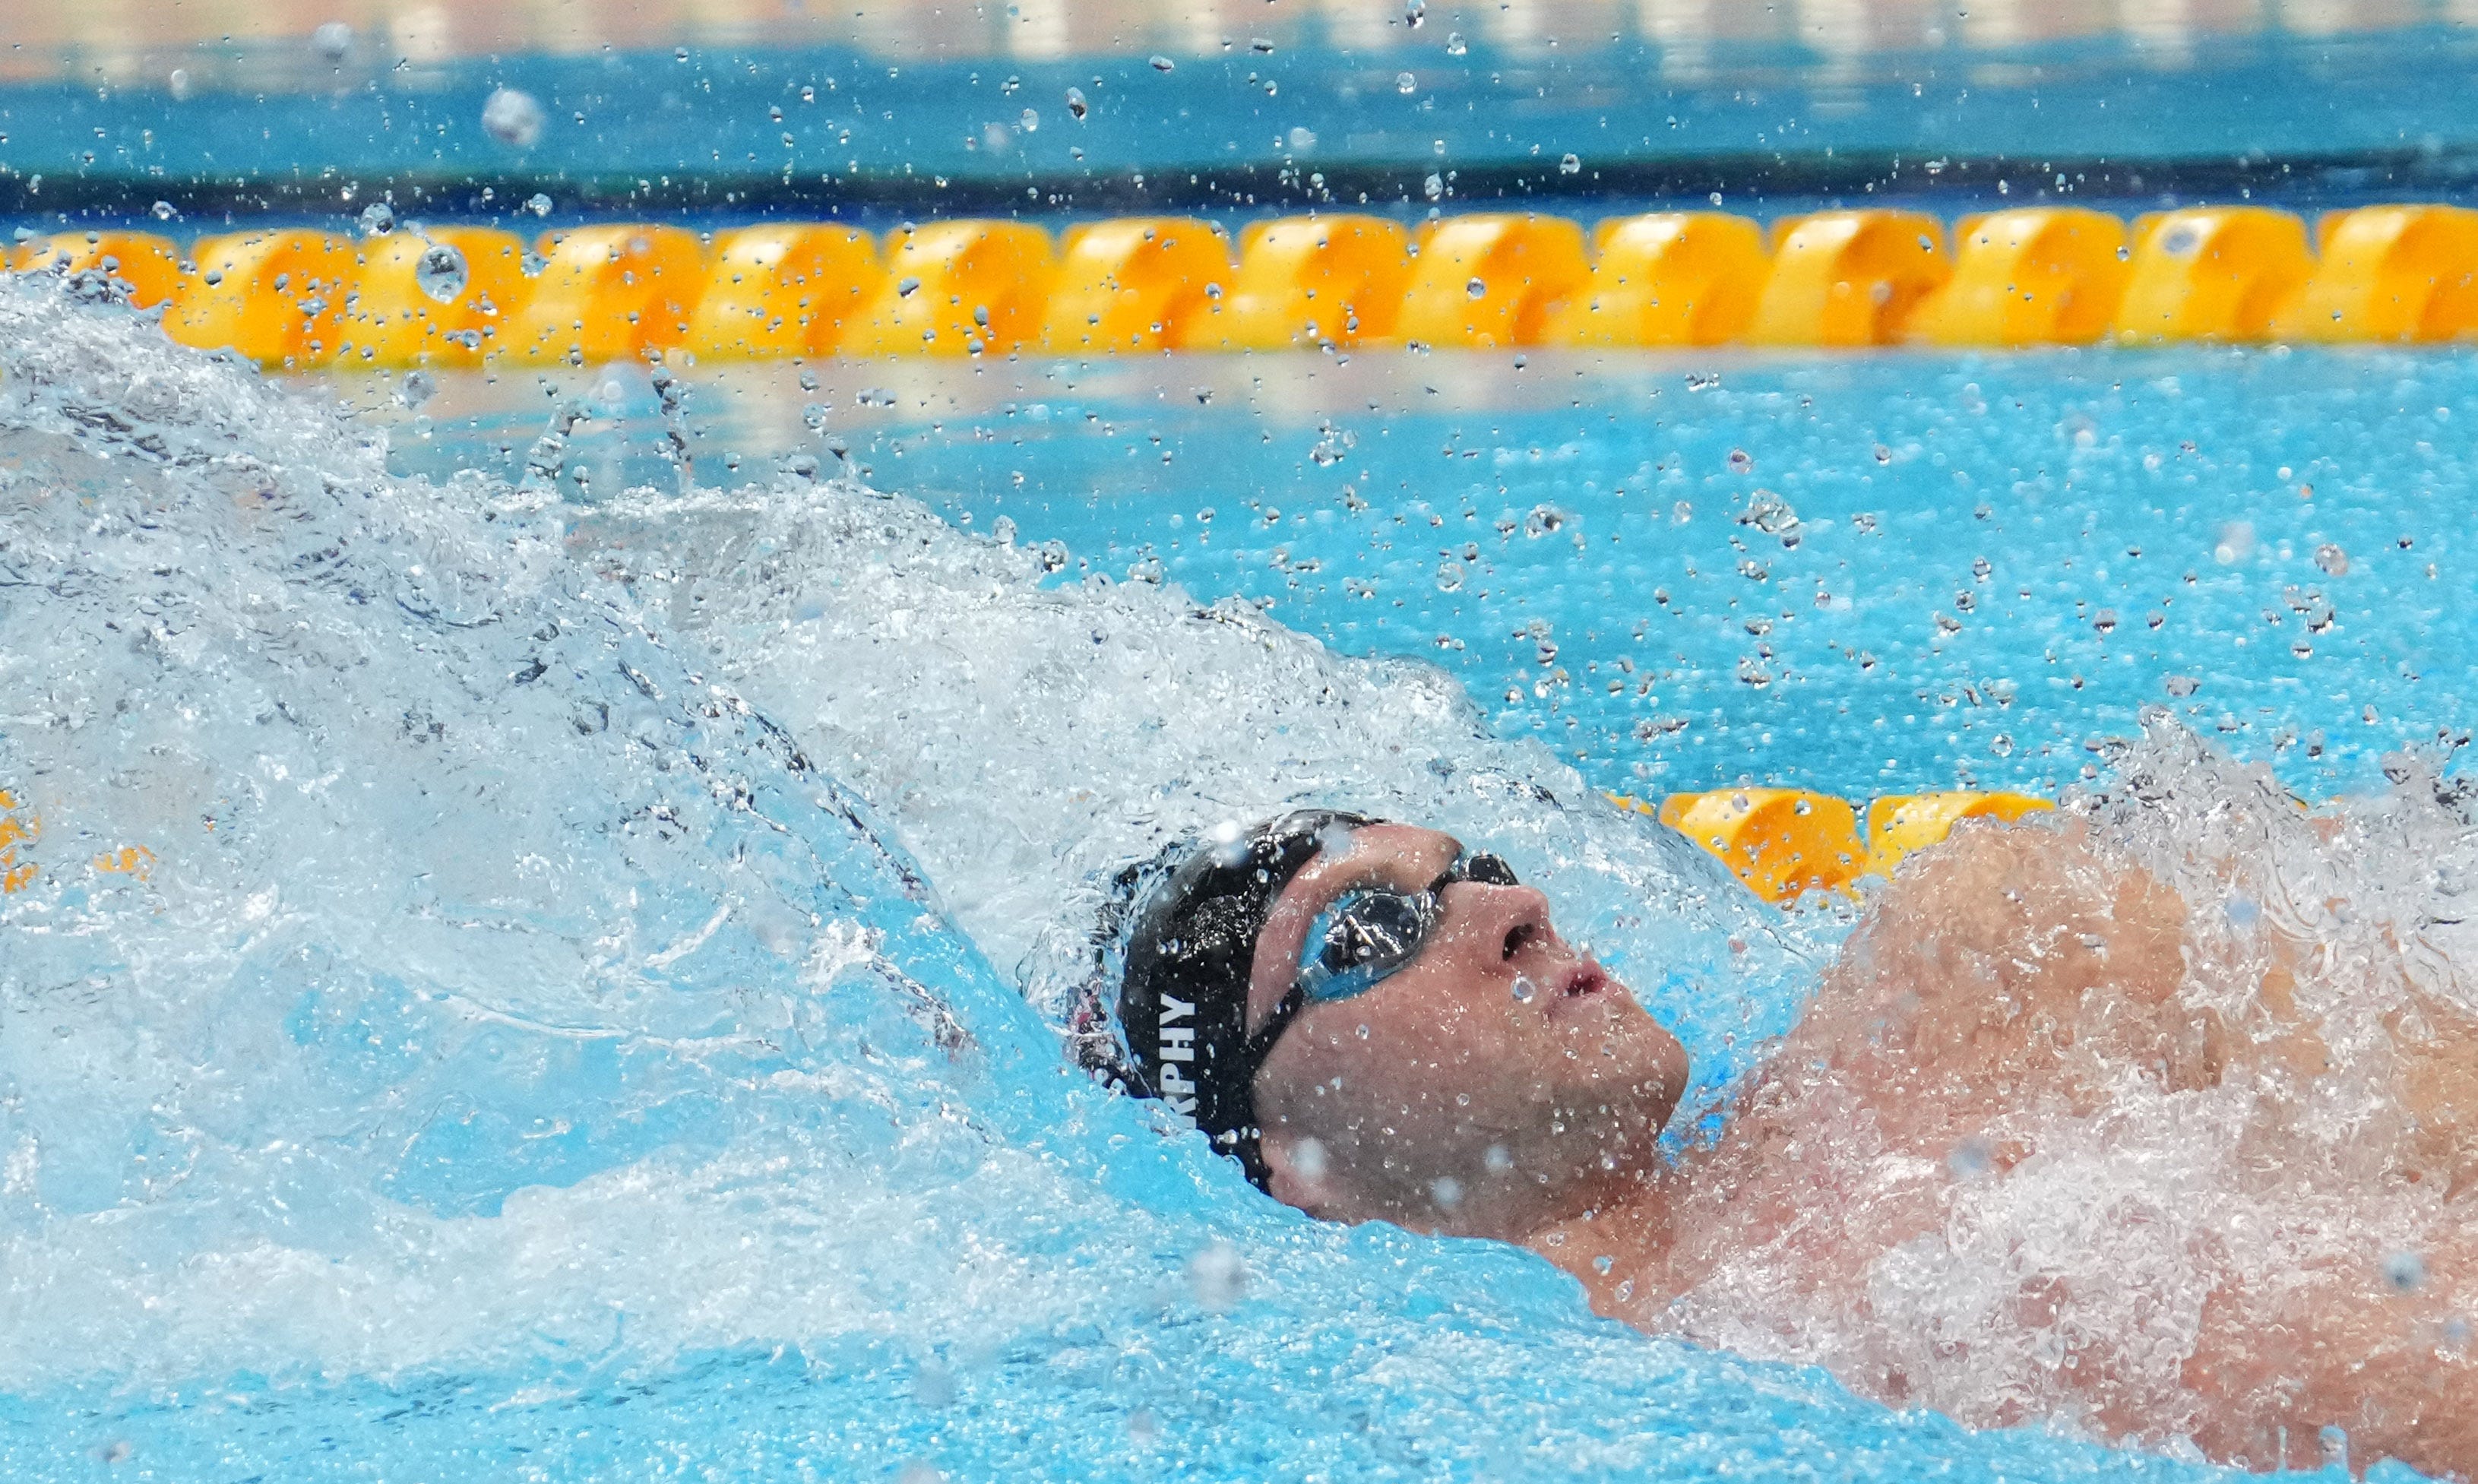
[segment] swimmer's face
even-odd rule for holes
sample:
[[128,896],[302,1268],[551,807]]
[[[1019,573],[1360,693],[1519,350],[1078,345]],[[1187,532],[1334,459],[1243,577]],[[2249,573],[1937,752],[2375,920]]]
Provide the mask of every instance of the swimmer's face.
[[[1465,880],[1444,886],[1436,927],[1408,965],[1351,998],[1309,1003],[1273,1046],[1253,1083],[1273,1195],[1312,1214],[1349,1220],[1381,1218],[1416,1229],[1513,1239],[1582,1211],[1651,1170],[1658,1132],[1679,1099],[1687,1069],[1682,1044],[1637,1005],[1626,988],[1555,933],[1547,900],[1535,888]],[[1351,892],[1377,886],[1417,893],[1449,868],[1461,851],[1454,838],[1429,829],[1379,823],[1324,849],[1287,884],[1259,935],[1252,957],[1249,1026],[1261,1026],[1299,976],[1302,946],[1319,916]]]

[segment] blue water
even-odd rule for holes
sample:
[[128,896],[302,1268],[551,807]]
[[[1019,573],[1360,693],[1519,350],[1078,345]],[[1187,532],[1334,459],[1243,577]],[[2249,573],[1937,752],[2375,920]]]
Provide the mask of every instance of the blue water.
[[[1151,576],[1207,599],[1237,595],[1347,653],[1410,657],[1454,672],[1503,736],[1538,738],[1601,788],[1644,793],[1760,782],[1871,794],[1957,785],[2053,792],[2090,774],[2093,747],[2157,705],[2313,798],[2381,785],[2384,756],[2405,746],[2448,754],[2465,735],[2478,562],[2450,501],[2472,478],[2465,430],[2478,415],[2478,362],[2463,352],[2197,350],[1811,359],[1369,354],[1344,365],[1304,357],[1177,357],[1132,366],[1032,362],[938,379],[890,365],[835,365],[813,394],[768,370],[695,394],[709,470],[727,457],[847,465],[982,531],[1010,520],[1024,543],[1061,542],[1059,583]],[[530,389],[502,394],[514,411],[443,415],[429,438],[399,438],[398,464],[431,468],[468,459],[515,471],[540,417]],[[661,479],[650,393],[628,372],[590,443],[606,482]],[[791,412],[823,397],[840,461]],[[1795,513],[1796,530],[1749,524],[1760,490]]]
[[[1856,1399],[1823,1374],[1649,1339],[1589,1316],[1573,1282],[1510,1248],[1319,1224],[1262,1199],[1197,1142],[1068,1069],[1039,1014],[1102,872],[1178,830],[1302,792],[1438,819],[1501,846],[1630,972],[1711,1077],[1786,1021],[1834,924],[1768,924],[1690,846],[1606,805],[1519,723],[1501,741],[1435,672],[1360,662],[1141,583],[1061,588],[1031,548],[963,535],[904,502],[794,480],[735,495],[565,505],[470,473],[436,483],[391,477],[378,431],[114,318],[17,287],[0,292],[1,777],[43,812],[39,883],[0,902],[10,1034],[0,1041],[0,1470],[12,1478],[1098,1478],[2182,1477],[2209,1471],[2029,1429],[1985,1432]],[[1788,367],[1698,394],[1696,450],[1748,440],[1765,481],[1794,473],[1802,387],[1886,373]],[[1411,415],[1300,482],[1318,490],[1444,457]],[[1496,537],[1472,589],[1557,573],[1566,535]],[[1053,439],[1026,465],[1065,487],[1116,443]],[[1309,627],[1345,601],[1274,580],[1275,616]],[[88,856],[129,843],[155,854],[146,879],[91,871]],[[1138,497],[1169,471],[1148,444],[1113,494]],[[930,442],[878,477],[930,489]],[[1820,528],[1797,560],[1817,561],[1845,538]]]

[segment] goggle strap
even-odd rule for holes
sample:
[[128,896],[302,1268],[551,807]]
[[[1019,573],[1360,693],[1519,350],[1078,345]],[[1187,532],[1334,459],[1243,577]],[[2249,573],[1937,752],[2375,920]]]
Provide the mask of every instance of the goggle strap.
[[1305,1008],[1307,1001],[1304,989],[1296,981],[1269,1015],[1263,1025],[1248,1038],[1243,1050],[1243,1068],[1246,1083],[1252,1084],[1264,1060],[1286,1028]]

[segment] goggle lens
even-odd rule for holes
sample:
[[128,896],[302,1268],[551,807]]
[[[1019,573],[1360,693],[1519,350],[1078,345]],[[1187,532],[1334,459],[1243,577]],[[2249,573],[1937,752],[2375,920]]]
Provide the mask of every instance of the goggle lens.
[[1424,891],[1370,888],[1348,893],[1328,907],[1311,927],[1303,946],[1299,983],[1307,1001],[1339,1002],[1364,993],[1409,965],[1426,945],[1442,918],[1441,893],[1458,880],[1504,887],[1518,884],[1514,872],[1501,857],[1485,853],[1461,857]]

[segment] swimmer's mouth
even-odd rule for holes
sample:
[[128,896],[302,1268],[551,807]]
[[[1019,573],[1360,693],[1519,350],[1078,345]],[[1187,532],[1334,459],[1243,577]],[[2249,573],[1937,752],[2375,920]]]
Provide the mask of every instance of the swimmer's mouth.
[[1554,1014],[1561,1008],[1598,998],[1606,991],[1609,982],[1606,973],[1596,963],[1585,960],[1570,970],[1555,983],[1550,1008]]

